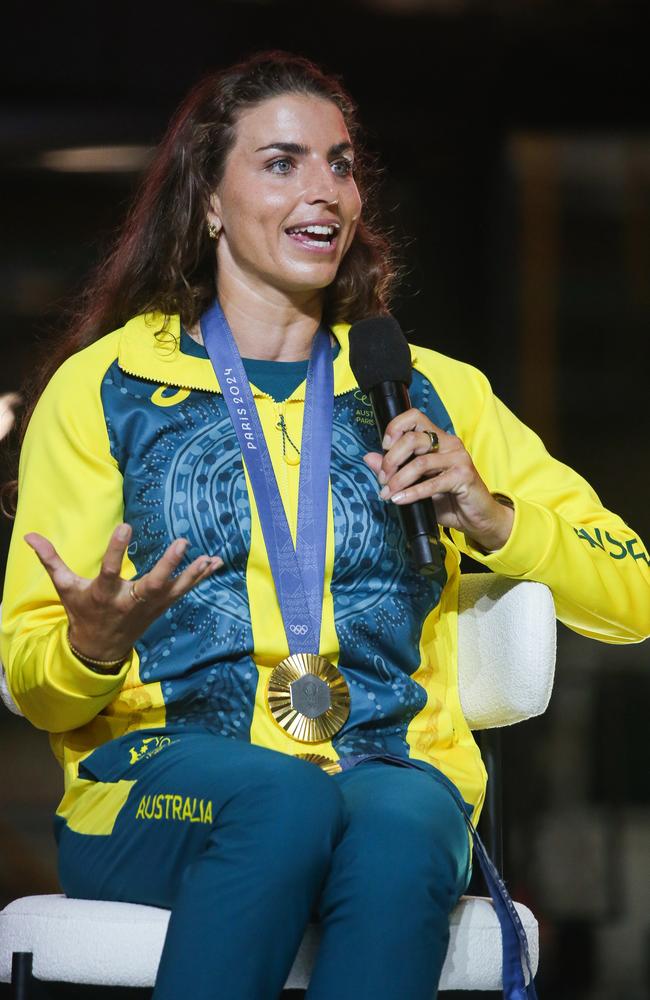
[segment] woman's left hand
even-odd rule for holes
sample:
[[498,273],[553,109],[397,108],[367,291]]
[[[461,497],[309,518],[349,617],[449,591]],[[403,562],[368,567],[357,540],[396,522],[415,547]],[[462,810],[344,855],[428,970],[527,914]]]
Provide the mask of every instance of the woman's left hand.
[[[514,515],[513,510],[497,501],[484,484],[461,440],[436,426],[419,410],[412,408],[396,417],[388,424],[382,446],[387,449],[383,456],[376,452],[367,453],[363,460],[377,475],[382,488],[380,496],[399,505],[405,505],[429,497],[434,500],[439,524],[465,533],[469,539],[488,552],[501,548],[510,536]],[[431,452],[431,440],[426,431],[433,431],[438,439],[438,448]]]

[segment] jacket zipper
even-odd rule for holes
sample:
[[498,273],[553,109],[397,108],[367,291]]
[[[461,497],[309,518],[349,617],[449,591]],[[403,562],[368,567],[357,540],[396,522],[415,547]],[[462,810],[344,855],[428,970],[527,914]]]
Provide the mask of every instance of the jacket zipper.
[[[164,380],[146,375],[132,370],[120,363],[118,358],[118,363],[120,370],[129,375],[136,378],[141,378],[156,382],[160,385],[165,386],[181,388],[190,390],[216,393],[223,396],[221,389],[212,389],[187,382],[183,382],[175,380]],[[335,397],[346,395],[349,391],[354,391],[354,388],[348,388],[333,392]],[[272,399],[271,395],[261,392],[254,393],[255,398],[263,398]],[[304,396],[295,401],[304,401]]]

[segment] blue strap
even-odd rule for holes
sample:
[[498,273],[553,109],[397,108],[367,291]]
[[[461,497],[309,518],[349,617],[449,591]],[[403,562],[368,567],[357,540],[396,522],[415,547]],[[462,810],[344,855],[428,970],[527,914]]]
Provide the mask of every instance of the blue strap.
[[[463,813],[473,837],[475,855],[478,859],[484,877],[500,924],[502,939],[503,969],[503,996],[509,1000],[537,1000],[526,933],[518,913],[510,896],[504,882],[487,852],[478,833],[463,808]],[[525,970],[528,974],[529,980],[527,987],[525,981]]]
[[236,432],[254,494],[290,651],[319,653],[326,544],[328,489],[330,465],[333,404],[333,366],[329,335],[323,327],[316,332],[308,369],[301,449],[297,534],[295,548],[253,395],[237,346],[219,303],[216,299],[200,320],[204,343],[214,369]]

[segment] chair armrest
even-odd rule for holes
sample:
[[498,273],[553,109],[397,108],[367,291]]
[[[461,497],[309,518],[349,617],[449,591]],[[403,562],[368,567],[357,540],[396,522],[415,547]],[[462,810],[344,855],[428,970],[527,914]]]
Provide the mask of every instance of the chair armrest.
[[470,728],[476,730],[507,726],[541,714],[546,710],[553,686],[556,650],[556,622],[554,604],[549,587],[535,582],[514,580],[491,573],[461,574],[459,594],[458,639],[458,682],[461,705]]
[[[509,725],[543,713],[548,705],[553,684],[556,644],[556,630],[554,604],[549,589],[544,585],[528,581],[516,581],[490,573],[461,574],[459,594],[458,637],[458,682],[461,705],[470,728],[477,730]],[[0,698],[11,712],[23,715],[10,695],[3,667],[0,663]]]

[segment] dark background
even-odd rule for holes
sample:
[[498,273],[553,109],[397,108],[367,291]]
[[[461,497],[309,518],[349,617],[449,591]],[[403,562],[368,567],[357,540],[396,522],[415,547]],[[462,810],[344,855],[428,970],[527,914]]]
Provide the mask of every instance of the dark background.
[[[119,224],[139,175],[136,171],[65,172],[47,167],[47,153],[72,147],[155,144],[182,95],[201,74],[261,48],[280,47],[307,55],[342,77],[361,109],[371,148],[385,168],[381,201],[384,219],[400,242],[406,274],[393,308],[410,339],[472,363],[485,371],[499,395],[540,434],[554,454],[586,476],[604,501],[648,540],[647,330],[650,311],[650,118],[648,101],[647,4],[618,2],[462,2],[451,0],[285,3],[276,0],[202,4],[188,0],[169,12],[154,3],[68,4],[10,10],[4,19],[0,121],[0,331],[4,347],[0,392],[14,391],[33,369],[35,353]],[[531,905],[540,921],[542,957],[538,981],[540,997],[640,1000],[649,996],[650,770],[645,734],[650,685],[647,647],[595,644],[560,627],[557,682],[551,706],[544,717],[503,733],[506,764],[506,875],[515,896]],[[3,802],[0,817],[0,904],[27,892],[57,891],[50,820],[61,782],[43,735],[5,713],[0,716],[0,760]],[[2,525],[3,560],[11,523]]]

